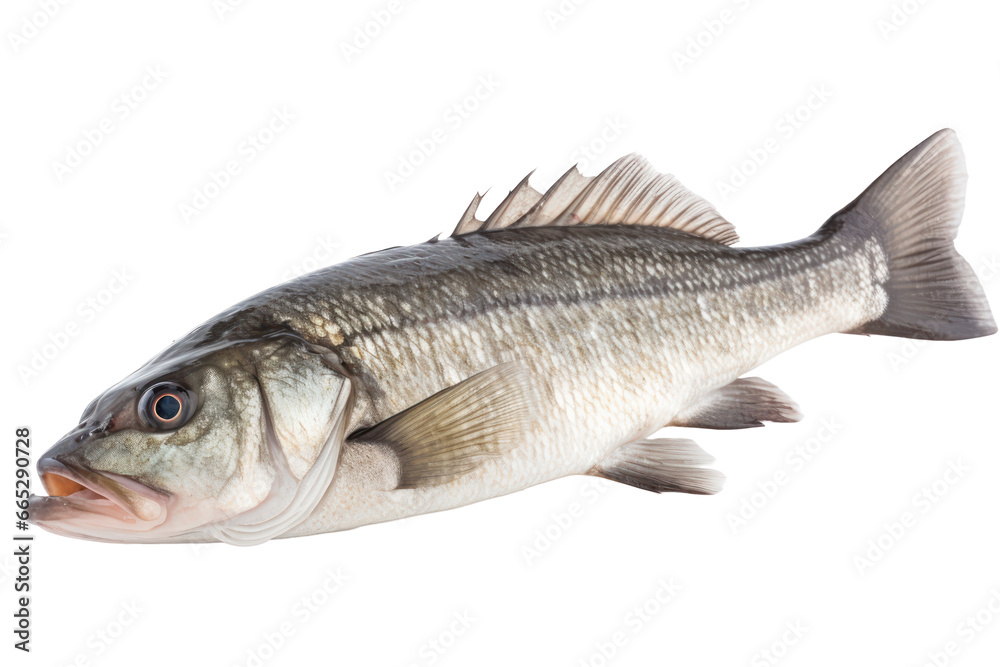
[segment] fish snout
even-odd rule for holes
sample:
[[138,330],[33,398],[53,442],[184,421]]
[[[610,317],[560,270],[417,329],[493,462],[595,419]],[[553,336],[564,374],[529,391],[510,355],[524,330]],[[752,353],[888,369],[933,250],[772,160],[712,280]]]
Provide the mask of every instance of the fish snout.
[[95,471],[84,464],[71,452],[60,453],[57,446],[37,462],[37,470],[43,486],[51,499],[60,500],[47,500],[43,497],[34,497],[35,503],[42,516],[32,517],[44,521],[47,503],[59,507],[62,512],[70,506],[84,513],[93,513],[116,517],[127,523],[150,522],[161,518],[166,510],[168,496],[134,480],[114,473]]

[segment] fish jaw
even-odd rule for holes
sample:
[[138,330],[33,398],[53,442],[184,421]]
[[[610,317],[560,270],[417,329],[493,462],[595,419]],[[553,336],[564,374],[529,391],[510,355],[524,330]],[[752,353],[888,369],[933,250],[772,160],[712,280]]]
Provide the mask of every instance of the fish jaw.
[[170,496],[125,477],[111,473],[96,472],[80,464],[48,456],[40,459],[37,468],[48,496],[30,496],[28,511],[31,522],[53,533],[97,541],[122,542],[151,532],[166,522],[169,514]]

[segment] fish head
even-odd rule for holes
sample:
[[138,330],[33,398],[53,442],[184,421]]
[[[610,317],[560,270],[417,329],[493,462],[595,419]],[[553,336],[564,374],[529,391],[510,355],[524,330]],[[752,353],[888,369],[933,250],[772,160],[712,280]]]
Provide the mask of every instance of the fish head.
[[351,407],[351,382],[333,354],[293,336],[278,337],[167,351],[122,382],[103,393],[85,411],[79,424],[39,459],[36,469],[49,496],[32,496],[28,507],[31,521],[53,532],[86,539],[114,542],[168,542],[223,541],[242,545],[257,544],[287,532],[310,515],[332,480]]

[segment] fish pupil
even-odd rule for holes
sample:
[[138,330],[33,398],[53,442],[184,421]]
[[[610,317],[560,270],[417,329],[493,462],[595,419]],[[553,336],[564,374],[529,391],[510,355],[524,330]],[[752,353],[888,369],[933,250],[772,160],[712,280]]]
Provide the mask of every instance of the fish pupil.
[[181,408],[181,404],[177,397],[171,394],[160,397],[154,405],[154,412],[157,417],[164,421],[169,421],[175,418],[179,413]]

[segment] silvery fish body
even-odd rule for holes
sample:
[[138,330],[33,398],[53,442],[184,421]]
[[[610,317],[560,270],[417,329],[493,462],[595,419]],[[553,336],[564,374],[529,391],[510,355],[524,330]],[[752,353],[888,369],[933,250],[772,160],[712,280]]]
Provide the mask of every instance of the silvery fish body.
[[953,132],[942,130],[908,153],[857,199],[808,238],[778,247],[734,248],[735,232],[712,207],[636,157],[624,158],[593,179],[571,170],[543,195],[523,181],[486,221],[476,219],[477,196],[450,238],[365,255],[265,291],[206,323],[93,402],[80,424],[38,464],[50,496],[32,498],[33,521],[56,532],[100,540],[147,542],[220,540],[240,544],[333,531],[466,505],[568,475],[593,474],[652,491],[715,493],[722,475],[701,465],[711,459],[690,440],[649,438],[665,426],[741,428],[800,418],[796,405],[771,383],[742,375],[791,346],[827,333],[854,332],[942,339],[972,338],[997,331],[980,285],[952,244],[961,214],[964,180],[962,153]]
[[[541,228],[499,231],[376,253],[318,273],[315,287],[299,285],[273,305],[294,328],[333,343],[352,378],[357,379],[360,408],[352,428],[374,425],[435,393],[500,364],[520,361],[538,382],[528,382],[534,419],[523,441],[508,454],[483,464],[479,471],[443,485],[387,491],[369,483],[371,462],[351,453],[368,445],[348,445],[328,504],[295,532],[317,532],[442,509],[496,496],[556,478],[591,471],[620,446],[657,432],[709,391],[722,387],[777,353],[817,335],[856,328],[882,312],[885,296],[876,279],[886,262],[871,243],[819,238],[782,248],[736,249],[684,234],[648,227]],[[332,335],[324,327],[331,321],[338,324]],[[309,317],[324,320],[315,329]]]

